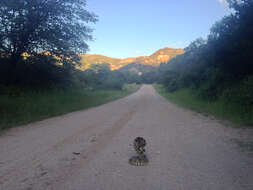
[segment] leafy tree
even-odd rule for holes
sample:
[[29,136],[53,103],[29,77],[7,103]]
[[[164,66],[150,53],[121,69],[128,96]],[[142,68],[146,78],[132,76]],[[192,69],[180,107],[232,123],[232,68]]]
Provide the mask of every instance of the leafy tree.
[[21,60],[24,53],[31,55],[46,51],[52,55],[56,55],[64,65],[70,63],[74,64],[78,62],[78,57],[75,53],[83,53],[89,48],[85,41],[92,39],[91,33],[92,29],[85,24],[90,23],[95,23],[97,20],[97,16],[89,12],[85,8],[86,4],[86,0],[0,0],[0,54],[10,58],[12,65],[16,65]]
[[[160,75],[159,81],[165,85],[169,91],[174,91],[183,88],[192,88],[198,91],[202,97],[214,100],[219,97],[225,94],[228,99],[232,99],[236,96],[240,99],[247,99],[248,102],[253,102],[253,96],[252,92],[248,86],[252,82],[253,70],[253,56],[252,52],[253,48],[253,0],[228,0],[230,6],[233,10],[233,13],[225,17],[214,25],[211,30],[207,40],[204,40],[200,38],[196,40],[187,47],[184,54],[176,57],[166,64],[162,64],[159,69]],[[243,93],[236,95],[234,91],[242,91]]]

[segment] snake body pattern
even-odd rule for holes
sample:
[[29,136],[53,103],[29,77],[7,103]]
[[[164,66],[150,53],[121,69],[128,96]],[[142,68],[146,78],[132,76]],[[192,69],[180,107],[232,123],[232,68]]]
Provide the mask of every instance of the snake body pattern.
[[129,164],[136,166],[143,166],[147,165],[149,161],[147,157],[144,153],[145,152],[146,140],[142,137],[137,137],[136,139],[135,137],[134,144],[134,148],[136,152],[139,155],[131,157],[129,160]]

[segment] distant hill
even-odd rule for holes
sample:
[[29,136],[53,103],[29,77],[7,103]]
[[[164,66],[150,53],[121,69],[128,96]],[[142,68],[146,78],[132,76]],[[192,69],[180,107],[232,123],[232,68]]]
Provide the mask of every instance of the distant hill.
[[82,64],[80,68],[82,69],[80,70],[84,70],[89,68],[91,66],[89,65],[95,64],[99,64],[106,63],[110,64],[110,66],[114,65],[118,65],[118,64],[121,60],[122,59],[113,58],[101,55],[93,54],[82,54],[78,56],[82,57],[81,58],[81,62]]
[[155,67],[160,65],[161,63],[166,62],[167,62],[178,55],[183,54],[185,50],[181,49],[175,49],[166,47],[166,48],[161,49],[152,54],[153,55],[148,56],[132,57],[123,59],[113,58],[101,55],[93,54],[84,54],[80,55],[82,64],[79,69],[83,70],[87,69],[93,64],[98,64],[107,63],[109,64],[111,69],[113,70],[117,70],[123,67],[132,63],[147,65]]
[[155,68],[155,67],[150,65],[146,65],[135,63],[131,63],[119,69],[121,71],[131,72],[141,75],[144,73],[153,71]]

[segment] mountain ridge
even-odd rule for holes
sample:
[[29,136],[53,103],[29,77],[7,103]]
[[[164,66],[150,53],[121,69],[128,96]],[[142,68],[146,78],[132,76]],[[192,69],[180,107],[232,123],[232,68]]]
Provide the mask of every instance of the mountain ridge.
[[156,67],[160,65],[161,63],[166,62],[167,62],[178,55],[183,54],[185,50],[181,49],[177,49],[166,47],[165,48],[159,49],[149,56],[128,57],[126,58],[121,59],[119,58],[115,58],[98,54],[80,54],[81,60],[81,65],[78,69],[84,70],[88,69],[92,64],[101,64],[106,63],[110,65],[111,70],[117,70],[129,64],[134,63],[145,65],[148,65]]

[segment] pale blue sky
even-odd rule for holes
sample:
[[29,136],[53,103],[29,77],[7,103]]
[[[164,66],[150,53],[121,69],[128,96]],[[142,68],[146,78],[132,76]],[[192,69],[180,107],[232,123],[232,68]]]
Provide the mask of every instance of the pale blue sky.
[[91,26],[96,30],[93,33],[95,40],[94,42],[88,42],[91,50],[86,53],[101,54],[112,57],[124,58],[151,54],[155,51],[163,47],[182,48],[186,47],[189,43],[199,37],[205,37],[208,35],[210,27],[224,16],[229,14],[229,10],[226,4],[221,0],[87,0],[87,9],[95,13],[99,16],[99,20],[96,24]]

